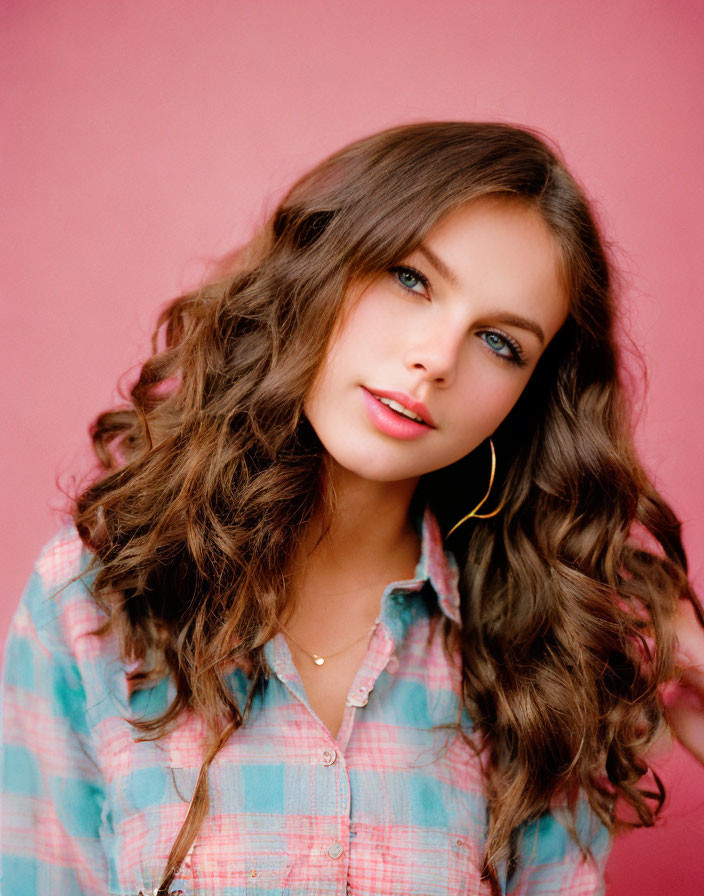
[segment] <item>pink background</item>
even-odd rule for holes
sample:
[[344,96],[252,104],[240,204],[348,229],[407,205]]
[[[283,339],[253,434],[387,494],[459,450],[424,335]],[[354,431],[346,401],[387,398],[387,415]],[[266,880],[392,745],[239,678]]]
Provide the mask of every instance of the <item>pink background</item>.
[[[425,118],[499,119],[536,126],[555,138],[592,197],[624,270],[629,331],[648,359],[650,382],[639,423],[638,444],[655,481],[682,517],[695,584],[703,591],[704,484],[701,471],[704,314],[703,290],[704,126],[702,111],[704,20],[701,3],[682,0],[583,0],[460,2],[207,0],[203,2],[113,2],[4,0],[0,9],[2,228],[0,235],[1,297],[5,535],[1,543],[4,592],[0,601],[0,632],[2,636],[38,551],[60,523],[64,497],[56,486],[88,471],[86,430],[91,419],[115,400],[117,379],[148,355],[148,338],[158,305],[201,278],[207,260],[242,242],[292,179],[340,145],[385,126]],[[678,747],[660,763],[669,792],[667,811],[656,829],[629,834],[618,840],[608,867],[609,896],[693,896],[704,891],[704,771]]]

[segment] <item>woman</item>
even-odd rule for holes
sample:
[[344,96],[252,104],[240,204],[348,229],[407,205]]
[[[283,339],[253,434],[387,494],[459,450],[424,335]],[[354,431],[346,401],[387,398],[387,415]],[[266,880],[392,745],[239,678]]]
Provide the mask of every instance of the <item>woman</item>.
[[[697,695],[704,617],[688,582],[678,519],[646,477],[633,450],[616,344],[619,335],[608,261],[587,201],[553,150],[529,130],[497,124],[427,123],[390,129],[342,149],[296,183],[257,236],[205,287],[175,300],[162,314],[129,406],[100,415],[92,436],[104,472],[74,500],[73,522],[45,548],[13,621],[5,667],[4,883],[9,893],[397,894],[601,892],[607,852],[626,808],[650,826],[665,797],[660,781],[644,786],[648,751],[668,727],[660,689],[670,683]],[[699,711],[671,692],[672,715],[697,751]],[[677,653],[685,622],[691,656]]]

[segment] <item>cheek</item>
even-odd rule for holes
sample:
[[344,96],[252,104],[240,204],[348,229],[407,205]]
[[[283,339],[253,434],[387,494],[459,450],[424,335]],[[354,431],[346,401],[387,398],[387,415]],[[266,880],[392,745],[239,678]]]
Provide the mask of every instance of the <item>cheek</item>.
[[371,353],[371,345],[392,343],[399,326],[398,307],[383,294],[371,290],[359,300],[338,336],[338,353],[345,356],[366,352]]
[[340,425],[340,418],[344,411],[343,403],[350,389],[350,384],[354,383],[360,368],[360,353],[366,349],[364,344],[357,346],[354,341],[349,339],[350,332],[347,328],[342,336],[337,338],[329,348],[322,366],[303,405],[305,415],[324,444]]
[[320,396],[333,394],[335,388],[343,388],[351,382],[367,376],[380,359],[398,357],[400,340],[397,310],[385,298],[383,294],[370,290],[359,299],[336,334],[327,351],[324,363],[312,392],[317,392]]
[[500,367],[496,370],[498,362],[489,359],[489,364],[478,365],[463,388],[463,394],[469,397],[462,402],[458,423],[464,435],[483,432],[489,435],[500,425],[513,408],[523,391],[530,377],[514,370],[505,371]]

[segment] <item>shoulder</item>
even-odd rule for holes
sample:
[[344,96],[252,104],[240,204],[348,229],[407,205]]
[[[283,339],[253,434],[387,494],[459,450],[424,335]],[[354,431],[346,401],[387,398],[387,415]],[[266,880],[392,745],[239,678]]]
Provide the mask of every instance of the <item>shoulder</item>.
[[81,642],[92,641],[89,635],[105,621],[106,617],[93,598],[91,585],[97,568],[89,569],[94,555],[83,543],[74,525],[67,523],[41,549],[14,616],[13,627],[15,634],[33,635],[51,654],[68,654],[78,657],[87,649]]
[[79,573],[84,565],[84,554],[89,554],[73,524],[65,524],[41,549],[35,564],[35,569],[47,589],[58,588],[67,581]]

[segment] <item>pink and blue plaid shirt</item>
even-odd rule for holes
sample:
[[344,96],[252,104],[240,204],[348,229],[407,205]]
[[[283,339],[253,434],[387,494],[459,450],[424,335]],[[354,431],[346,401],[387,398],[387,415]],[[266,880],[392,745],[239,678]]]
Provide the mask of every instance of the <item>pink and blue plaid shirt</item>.
[[[339,735],[335,739],[312,710],[282,634],[264,646],[272,674],[246,725],[234,734],[210,767],[210,812],[170,891],[194,896],[270,896],[274,894],[334,896],[486,896],[489,886],[480,882],[478,869],[486,828],[486,806],[478,760],[461,739],[433,726],[454,722],[459,705],[459,670],[442,649],[441,626],[431,627],[433,619],[460,621],[456,563],[443,549],[437,521],[428,510],[422,519],[422,551],[414,580],[392,583],[384,590],[378,622],[349,694]],[[14,616],[5,651],[3,682],[1,890],[7,896],[130,896],[154,892],[192,794],[200,764],[201,721],[191,713],[162,741],[138,743],[125,717],[162,712],[175,692],[168,677],[151,689],[131,693],[115,639],[86,634],[105,619],[82,580],[52,596],[71,576],[84,569],[89,556],[73,527],[65,527],[44,548]],[[579,825],[598,862],[585,862],[555,811],[524,827],[520,865],[510,879],[500,870],[506,894],[596,894],[604,892],[603,872],[612,839],[584,802]],[[242,670],[235,670],[229,679],[243,706],[248,682]]]

